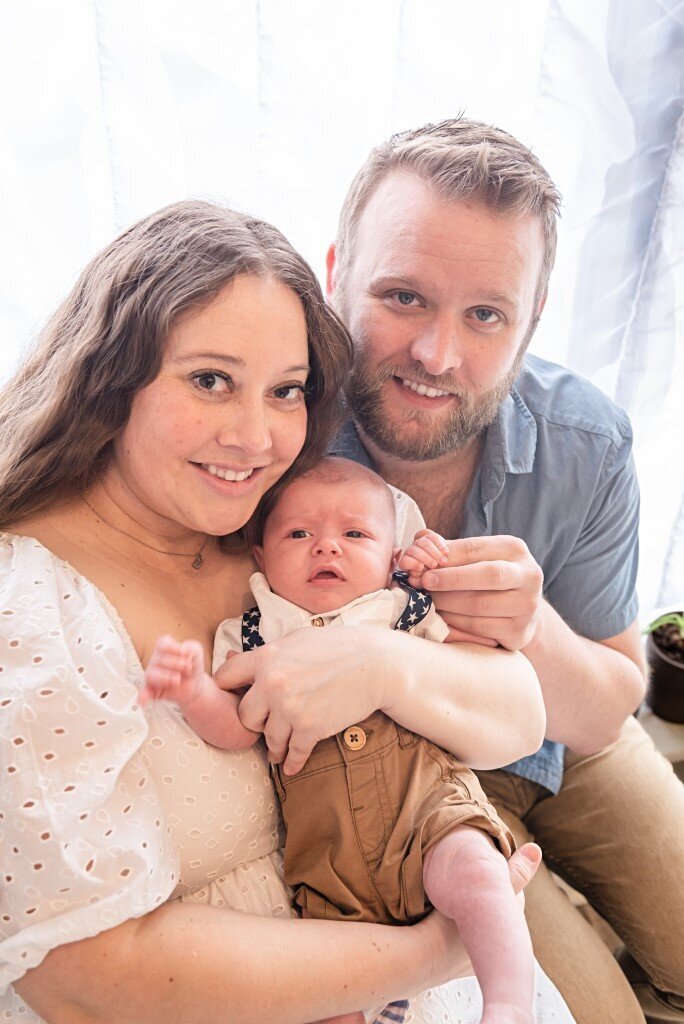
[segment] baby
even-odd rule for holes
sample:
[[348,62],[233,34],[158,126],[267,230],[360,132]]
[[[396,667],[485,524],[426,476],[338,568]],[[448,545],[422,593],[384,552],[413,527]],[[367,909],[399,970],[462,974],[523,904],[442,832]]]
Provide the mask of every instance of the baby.
[[[284,878],[294,891],[294,901],[308,917],[397,924],[416,922],[433,906],[456,922],[482,988],[485,1024],[519,1024],[533,1020],[533,956],[522,908],[511,887],[506,861],[514,849],[513,837],[486,798],[475,775],[450,754],[376,711],[368,719],[318,743],[304,768],[293,777],[272,766],[286,830]],[[218,627],[214,664],[221,664],[229,650],[249,650],[298,628],[368,624],[401,629],[441,643],[449,632],[426,593],[409,587],[407,580],[418,581],[425,570],[445,563],[446,543],[432,531],[420,531],[400,561],[399,583],[391,581],[400,550],[395,547],[395,501],[387,485],[372,471],[343,459],[328,457],[286,487],[266,521],[262,544],[253,551],[261,571],[249,580],[258,607]],[[224,690],[204,670],[201,644],[164,637],[158,641],[148,666],[140,703],[159,698],[175,701],[196,733],[213,745],[232,750],[252,746],[257,735],[241,726],[238,695]],[[363,1021],[361,1013],[334,1020]]]

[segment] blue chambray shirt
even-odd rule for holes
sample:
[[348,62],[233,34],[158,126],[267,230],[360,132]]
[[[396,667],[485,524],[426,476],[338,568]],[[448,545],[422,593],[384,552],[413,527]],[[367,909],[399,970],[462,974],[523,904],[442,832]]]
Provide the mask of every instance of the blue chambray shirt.
[[[565,368],[528,354],[520,374],[487,432],[482,460],[466,501],[462,536],[514,535],[523,539],[544,573],[544,597],[575,632],[595,641],[619,634],[636,619],[638,608],[635,585],[638,562],[639,493],[631,450],[632,434],[628,416],[595,387]],[[558,792],[562,783],[564,746],[546,739],[537,753],[507,766],[507,770]],[[331,447],[331,452],[373,466],[350,420]]]

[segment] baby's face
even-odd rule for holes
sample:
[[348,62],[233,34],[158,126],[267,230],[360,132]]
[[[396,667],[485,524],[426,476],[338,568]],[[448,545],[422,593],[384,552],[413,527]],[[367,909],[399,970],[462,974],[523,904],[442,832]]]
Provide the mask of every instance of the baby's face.
[[327,612],[342,606],[359,597],[387,586],[396,554],[391,500],[370,483],[356,479],[347,483],[331,483],[315,478],[300,478],[289,486],[267,520],[262,547],[255,549],[256,559],[275,593],[313,613]]

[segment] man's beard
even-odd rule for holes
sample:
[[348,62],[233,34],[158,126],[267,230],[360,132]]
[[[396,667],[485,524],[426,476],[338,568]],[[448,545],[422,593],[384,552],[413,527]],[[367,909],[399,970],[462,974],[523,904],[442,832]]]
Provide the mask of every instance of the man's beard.
[[[365,435],[385,454],[407,461],[431,461],[465,447],[493,422],[501,405],[518,375],[524,352],[522,345],[514,362],[507,374],[490,390],[477,396],[446,377],[429,377],[420,363],[413,363],[401,368],[388,366],[371,369],[362,351],[358,352],[346,391],[347,403],[352,416]],[[449,391],[457,396],[456,408],[448,414],[431,412],[427,409],[409,408],[389,414],[383,403],[383,385],[391,377],[423,383],[428,387]]]

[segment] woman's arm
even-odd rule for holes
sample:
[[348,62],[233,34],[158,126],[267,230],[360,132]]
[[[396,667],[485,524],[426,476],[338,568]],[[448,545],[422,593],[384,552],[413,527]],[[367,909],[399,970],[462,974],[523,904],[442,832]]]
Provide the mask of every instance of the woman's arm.
[[[435,911],[417,925],[401,928],[371,924],[258,917],[206,906],[171,902],[142,917],[85,940],[58,947],[14,985],[18,994],[49,1024],[251,1024],[274,1020],[282,1024],[296,1024],[405,997],[472,971],[455,925]],[[542,856],[538,847],[528,843],[507,862],[514,891],[521,892],[533,876]]]
[[537,750],[544,738],[545,716],[538,679],[528,660],[520,654],[469,644],[441,644],[373,626],[347,626],[342,629],[301,629],[255,650],[236,656],[220,668],[215,678],[223,689],[251,686],[240,705],[240,717],[246,728],[263,731],[273,760],[284,761],[284,772],[293,774],[302,767],[316,742],[361,721],[380,708],[401,724],[451,751],[470,767],[485,769],[500,767]]
[[296,1024],[405,997],[468,971],[469,964],[454,925],[436,913],[414,927],[396,928],[378,925],[263,918],[199,905],[170,903],[143,917],[86,940],[58,947],[36,968],[14,985],[20,995],[49,1024],[236,1024],[257,1024],[278,1020],[279,1024]]

